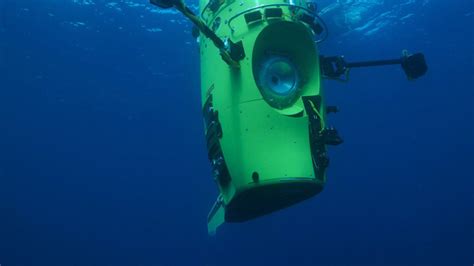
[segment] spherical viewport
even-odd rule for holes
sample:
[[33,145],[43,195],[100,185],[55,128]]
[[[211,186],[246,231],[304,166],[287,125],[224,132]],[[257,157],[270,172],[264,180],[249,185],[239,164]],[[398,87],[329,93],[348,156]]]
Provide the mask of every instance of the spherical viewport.
[[280,96],[287,96],[292,94],[297,89],[298,81],[298,73],[296,68],[294,64],[288,59],[284,57],[278,56],[273,56],[264,62],[262,68],[260,72],[260,84],[263,90],[271,94],[276,94]]

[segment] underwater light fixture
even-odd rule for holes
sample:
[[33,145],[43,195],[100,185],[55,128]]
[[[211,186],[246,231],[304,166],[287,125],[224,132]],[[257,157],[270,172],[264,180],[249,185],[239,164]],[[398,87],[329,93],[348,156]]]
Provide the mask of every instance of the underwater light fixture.
[[161,8],[175,8],[191,21],[195,27],[194,33],[204,36],[199,40],[201,71],[201,98],[208,155],[214,178],[220,193],[208,216],[208,232],[213,235],[218,227],[225,222],[243,222],[290,206],[320,193],[326,183],[326,169],[329,164],[327,146],[340,145],[343,141],[336,129],[327,125],[327,115],[338,111],[337,106],[327,106],[325,100],[321,82],[322,78],[347,81],[350,69],[386,65],[401,65],[408,79],[417,79],[426,73],[427,67],[423,53],[411,54],[405,51],[398,59],[360,62],[346,62],[343,56],[321,56],[317,44],[327,37],[327,28],[324,22],[316,13],[317,6],[314,1],[254,0],[241,1],[229,0],[200,0],[200,8],[198,16],[181,0],[150,0],[151,3]]

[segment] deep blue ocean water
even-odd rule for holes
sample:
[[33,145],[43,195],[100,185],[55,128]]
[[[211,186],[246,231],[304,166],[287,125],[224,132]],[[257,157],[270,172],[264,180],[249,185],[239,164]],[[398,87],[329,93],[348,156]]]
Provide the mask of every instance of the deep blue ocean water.
[[474,91],[474,1],[412,0],[319,1],[320,10],[330,29],[330,38],[320,46],[322,54],[344,54],[348,60],[376,59],[398,57],[402,49],[425,52],[429,67],[427,75],[414,82],[407,81],[399,67],[385,67],[351,71],[351,82],[344,84],[332,81],[324,81],[329,104],[337,104],[342,111],[330,119],[346,141],[332,150],[327,186],[321,194],[301,204],[247,223],[223,225],[215,238],[207,235],[206,216],[217,195],[207,158],[200,107],[199,57],[197,44],[191,35],[191,25],[174,12],[159,12],[144,0],[115,1],[83,0],[0,0],[0,265],[250,265],[472,265],[474,261]]

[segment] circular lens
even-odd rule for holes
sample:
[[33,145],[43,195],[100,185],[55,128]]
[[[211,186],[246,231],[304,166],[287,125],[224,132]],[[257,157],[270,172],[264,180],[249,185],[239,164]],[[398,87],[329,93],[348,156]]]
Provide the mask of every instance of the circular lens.
[[293,103],[297,95],[299,87],[299,74],[296,67],[292,61],[285,57],[281,56],[271,56],[264,60],[258,73],[258,85],[261,92],[267,102],[274,107],[281,109],[287,107]]
[[288,95],[295,91],[297,87],[297,83],[298,77],[296,69],[292,62],[285,58],[279,57],[275,57],[265,62],[262,69],[260,78],[263,89],[268,90],[279,95]]

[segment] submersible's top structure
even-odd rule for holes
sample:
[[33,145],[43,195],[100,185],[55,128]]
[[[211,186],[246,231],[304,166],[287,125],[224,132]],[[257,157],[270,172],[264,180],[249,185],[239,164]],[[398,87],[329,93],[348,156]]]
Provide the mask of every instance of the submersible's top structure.
[[318,194],[323,188],[326,181],[325,171],[329,163],[327,145],[337,145],[343,142],[335,129],[326,125],[327,113],[337,112],[337,106],[326,106],[321,85],[321,78],[341,79],[353,67],[393,64],[401,64],[409,78],[416,78],[427,72],[423,54],[408,55],[404,54],[401,59],[352,63],[346,63],[342,56],[326,57],[319,55],[317,44],[328,35],[326,26],[316,13],[316,6],[313,1],[299,0],[200,0],[199,13],[195,13],[180,0],[151,0],[152,3],[162,8],[176,8],[192,21],[200,34],[199,41],[201,61],[201,95],[208,154],[214,178],[220,193],[208,216],[208,229],[211,234],[224,222],[243,222],[292,205]]

